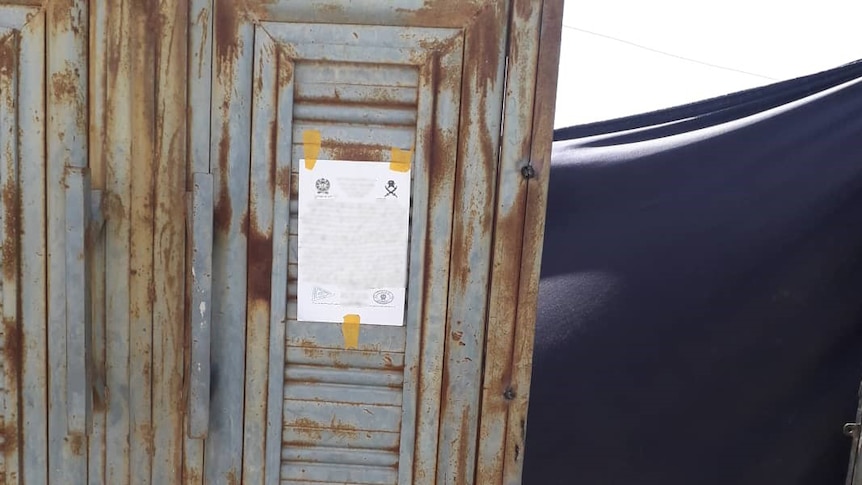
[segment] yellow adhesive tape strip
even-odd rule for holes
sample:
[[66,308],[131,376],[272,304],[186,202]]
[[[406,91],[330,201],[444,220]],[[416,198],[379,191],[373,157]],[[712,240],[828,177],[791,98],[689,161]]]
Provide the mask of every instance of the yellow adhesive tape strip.
[[348,314],[343,317],[342,331],[344,339],[344,349],[357,349],[358,347],[359,332],[360,326],[360,316],[355,314]]
[[317,130],[307,130],[303,132],[303,147],[305,163],[305,168],[308,170],[313,170],[319,154],[321,143],[321,133]]
[[410,170],[413,152],[412,150],[403,150],[393,147],[391,153],[390,170],[398,172],[407,172]]

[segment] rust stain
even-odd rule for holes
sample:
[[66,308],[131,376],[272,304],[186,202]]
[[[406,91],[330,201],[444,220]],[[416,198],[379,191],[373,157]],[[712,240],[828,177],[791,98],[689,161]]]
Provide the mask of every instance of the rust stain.
[[209,33],[209,19],[210,17],[208,8],[203,8],[197,16],[196,21],[201,27],[202,31],[198,53],[198,69],[197,78],[203,78],[203,63],[205,59],[205,46],[206,46]]
[[472,478],[467,476],[467,471],[469,452],[468,448],[470,441],[470,413],[471,409],[469,406],[465,406],[461,416],[458,454],[456,458],[457,470],[455,478],[457,484],[469,484]]
[[292,427],[307,428],[320,429],[325,427],[317,422],[307,418],[299,418],[287,424]]
[[399,8],[398,11],[409,16],[410,25],[434,27],[466,27],[482,8],[491,3],[497,3],[490,0],[438,0],[434,1],[426,0],[423,7],[415,10]]
[[19,432],[20,431],[17,426],[17,422],[6,422],[0,430],[0,454],[14,454],[18,447],[20,439]]
[[465,346],[466,345],[462,340],[463,335],[463,331],[453,331],[451,335],[452,339],[456,342],[461,346]]
[[[305,437],[309,439],[318,441],[322,439],[322,431],[318,428],[308,428],[299,427],[291,429],[291,431],[297,434]],[[293,444],[292,442],[288,444]]]
[[392,359],[390,355],[386,354],[384,354],[383,359],[384,363],[384,367],[390,368],[394,367]]
[[[499,53],[500,42],[503,37],[504,22],[500,22],[504,6],[503,2],[488,2],[476,15],[469,28],[467,45],[465,47],[465,66],[472,70],[472,74],[469,78],[474,79],[477,83],[487,88],[493,87],[497,79],[498,65],[501,61]],[[483,96],[487,91],[476,91]]]
[[80,435],[74,435],[67,438],[67,442],[71,451],[73,455],[82,456],[85,448],[84,437]]
[[278,165],[277,161],[278,157],[277,142],[278,138],[278,120],[274,117],[270,124],[269,155],[269,194],[275,194],[278,172],[277,174]]
[[[101,391],[97,392],[93,392],[92,404],[94,413],[105,412],[107,408],[106,395]],[[94,366],[93,375],[93,379],[97,386],[102,389],[104,388],[104,384],[106,381],[104,370],[105,363],[103,362]]]
[[381,157],[385,154],[391,153],[393,147],[388,147],[380,145],[352,144],[342,143],[326,139],[320,144],[330,155],[334,159],[340,160],[361,161],[384,161]]
[[[461,154],[467,153],[467,139],[478,137],[475,142],[481,153],[479,166],[482,170],[475,176],[483,182],[482,196],[466,199],[461,194],[456,200],[456,221],[453,232],[452,261],[465,262],[478,234],[491,233],[493,220],[486,209],[493,201],[495,179],[492,175],[495,170],[497,159],[495,148],[495,140],[500,131],[493,126],[494,121],[488,116],[488,93],[493,91],[498,80],[498,69],[502,60],[499,49],[499,43],[502,36],[499,5],[495,4],[482,10],[469,30],[465,48],[466,82],[462,87],[462,103],[471,110],[460,131],[468,135],[461,137]],[[456,272],[454,281],[463,289],[467,287],[470,273],[468,269]],[[467,187],[460,190],[474,191],[476,187]],[[466,224],[462,222],[465,218],[475,222]]]
[[266,14],[265,4],[268,3],[268,0],[240,0],[235,3],[240,4],[243,12],[247,20],[254,23],[258,23],[262,20],[265,20]]
[[[255,98],[253,102],[258,102],[263,94],[263,87],[264,75],[263,73],[266,62],[258,62],[258,71],[254,77],[253,97]],[[276,61],[276,67],[277,65],[277,59]]]
[[278,59],[277,57],[278,87],[283,88],[288,85],[293,81],[295,67],[293,60],[296,57],[291,46],[283,45],[285,44],[278,44],[277,49]]
[[106,191],[103,200],[103,209],[106,220],[112,220],[119,221],[125,217],[125,208],[121,196],[114,192],[110,192]]
[[203,479],[202,477],[201,470],[192,467],[187,465],[185,468],[185,476],[187,480],[183,483],[193,483],[197,484],[199,483],[203,483]]
[[[291,197],[295,202],[298,197],[299,188],[298,177],[298,173],[292,171],[291,176],[289,180],[290,191]],[[295,236],[295,233],[291,232],[290,234]]]
[[[55,31],[63,32],[71,29],[78,35],[78,27],[75,23],[73,18],[74,4],[67,2],[54,1],[52,2],[47,2],[48,10],[48,18],[51,28]],[[80,15],[80,11],[77,13]]]
[[79,73],[77,69],[72,69],[68,67],[66,69],[52,74],[51,79],[52,95],[57,103],[72,103],[77,100],[78,90]]
[[311,348],[316,346],[317,342],[313,340],[309,339],[301,339],[297,342],[299,346],[305,348]]
[[306,355],[306,357],[316,358],[324,355],[324,350],[320,348],[314,346],[314,343],[306,343],[304,340],[301,345],[302,353]]
[[6,377],[7,381],[11,381],[13,386],[17,386],[18,375],[23,356],[22,342],[21,337],[21,328],[16,318],[3,318],[3,337],[5,340],[3,343],[3,354]]
[[4,37],[0,37],[0,74],[4,75],[4,77],[14,72],[18,54],[16,47],[15,34]]
[[3,186],[2,193],[2,202],[6,209],[6,211],[3,223],[4,227],[4,232],[9,239],[4,241],[2,246],[3,276],[3,281],[13,281],[17,279],[19,242],[18,238],[19,218],[19,195],[16,185],[16,181],[10,177]]
[[514,3],[516,11],[516,15],[521,19],[529,19],[532,17],[534,10],[535,5],[536,7],[536,2],[532,1],[527,1],[522,0],[516,1]]
[[217,61],[217,70],[219,77],[226,79],[232,74],[235,63],[238,57],[242,42],[238,37],[238,26],[239,22],[238,13],[238,8],[233,0],[215,0],[215,9],[214,13],[215,21],[215,38]]
[[[139,435],[144,441],[144,445],[148,455],[152,456],[154,453],[154,431],[152,425],[149,423],[145,423],[138,427],[139,431]],[[150,381],[147,378],[146,381]]]
[[214,211],[213,217],[216,230],[226,233],[230,230],[231,220],[233,215],[229,192],[228,182],[229,172],[229,158],[230,141],[229,124],[223,120],[221,137],[219,143],[218,156],[219,172],[219,192]]
[[359,435],[359,430],[357,427],[344,423],[344,422],[333,417],[328,427],[329,429],[333,431],[336,435],[356,439]]
[[228,485],[238,485],[239,481],[237,477],[237,474],[235,469],[231,469],[228,473],[226,479],[227,477],[227,481]]
[[268,307],[271,296],[273,245],[271,228],[260,228],[255,217],[249,217],[250,221],[247,237],[248,243],[248,270],[247,274],[248,296],[251,301],[263,303]]
[[287,197],[291,197],[291,177],[292,175],[290,166],[286,166],[277,169],[276,175],[277,185],[278,189],[283,196]]

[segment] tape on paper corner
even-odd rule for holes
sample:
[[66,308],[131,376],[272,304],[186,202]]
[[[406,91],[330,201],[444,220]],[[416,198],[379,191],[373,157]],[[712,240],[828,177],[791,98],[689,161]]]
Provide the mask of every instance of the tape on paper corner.
[[321,133],[317,130],[305,130],[303,133],[303,147],[305,163],[305,168],[308,170],[313,170],[319,155],[321,143]]
[[343,318],[342,332],[344,339],[344,349],[357,349],[358,345],[360,324],[360,316],[356,314],[346,314]]
[[391,153],[390,170],[397,172],[408,172],[410,169],[412,160],[413,150],[403,150],[392,146]]

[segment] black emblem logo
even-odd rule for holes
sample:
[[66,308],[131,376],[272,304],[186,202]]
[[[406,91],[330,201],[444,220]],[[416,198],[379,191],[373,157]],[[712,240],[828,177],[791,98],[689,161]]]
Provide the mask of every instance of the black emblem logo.
[[393,196],[397,198],[398,197],[396,193],[397,188],[398,188],[394,180],[389,180],[386,184],[385,189],[387,193],[386,193],[384,197],[386,197]]
[[373,294],[373,298],[374,302],[380,305],[388,305],[394,301],[394,295],[391,291],[387,290],[378,290]]
[[325,178],[320,178],[315,182],[315,186],[317,190],[318,195],[328,195],[331,185],[329,180]]

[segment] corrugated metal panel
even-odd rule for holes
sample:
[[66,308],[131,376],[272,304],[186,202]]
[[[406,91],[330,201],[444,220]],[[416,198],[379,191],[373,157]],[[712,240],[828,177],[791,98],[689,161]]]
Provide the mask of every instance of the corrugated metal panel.
[[[551,128],[526,115],[547,108],[548,86],[536,83],[539,30],[555,13],[551,0],[401,0],[394,2],[357,2],[353,0],[208,0],[143,2],[90,0],[0,0],[0,186],[3,192],[0,297],[0,437],[0,483],[416,483],[516,483],[525,409],[532,316],[546,178],[541,166]],[[389,163],[394,148],[413,151],[407,308],[404,327],[361,326],[357,348],[346,348],[340,324],[296,321],[298,170],[308,132],[320,134],[319,158]],[[196,250],[206,259],[209,247],[187,234],[186,202],[195,196],[193,180],[212,176],[214,190],[213,216],[211,378],[193,371],[207,362],[193,318]],[[520,168],[534,158],[536,183],[521,179]],[[104,233],[88,218],[87,211],[106,216]],[[503,84],[506,56],[519,70]],[[512,300],[488,309],[489,290],[495,299]],[[514,401],[499,398],[509,387],[517,390]]]

